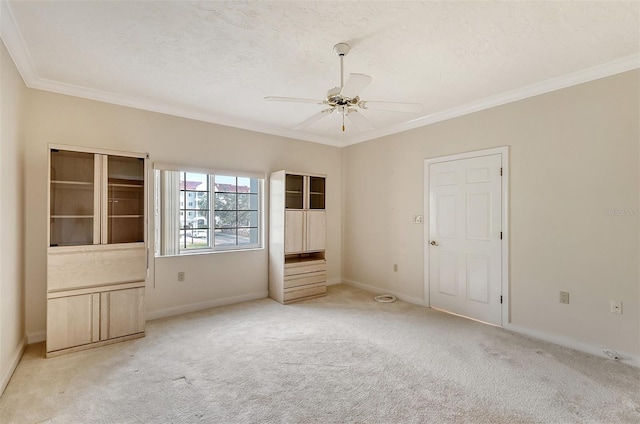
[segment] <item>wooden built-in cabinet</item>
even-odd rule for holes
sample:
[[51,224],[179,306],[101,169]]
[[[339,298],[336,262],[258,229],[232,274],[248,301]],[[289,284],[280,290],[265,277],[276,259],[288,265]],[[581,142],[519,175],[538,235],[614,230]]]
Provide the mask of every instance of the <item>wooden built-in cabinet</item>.
[[283,171],[271,173],[270,184],[269,275],[269,296],[278,302],[285,303],[326,295],[326,261],[325,257],[326,239],[326,212],[325,208],[326,186],[325,176],[317,175],[308,175]]
[[145,203],[146,195],[145,178],[146,172],[145,155],[137,154],[102,152],[65,146],[49,146],[49,221],[47,263],[47,356],[50,356],[127,339],[144,336],[144,290],[147,271],[147,249],[145,239]]
[[101,292],[93,292],[85,294],[70,294],[64,293],[54,294],[48,298],[47,337],[47,351],[49,355],[58,351],[79,346],[89,346],[93,343],[104,342],[126,336],[144,334],[144,287],[136,287],[127,289],[111,289]]

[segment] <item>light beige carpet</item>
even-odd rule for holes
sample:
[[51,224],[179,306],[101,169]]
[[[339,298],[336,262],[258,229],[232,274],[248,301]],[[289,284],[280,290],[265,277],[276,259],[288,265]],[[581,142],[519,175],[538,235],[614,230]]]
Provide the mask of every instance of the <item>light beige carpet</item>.
[[640,370],[623,364],[537,341],[496,328],[406,303],[380,304],[373,301],[371,293],[343,285],[331,286],[327,297],[286,306],[265,299],[149,322],[145,338],[49,359],[43,357],[43,344],[30,345],[0,401],[0,422],[5,423],[478,423],[640,423]]

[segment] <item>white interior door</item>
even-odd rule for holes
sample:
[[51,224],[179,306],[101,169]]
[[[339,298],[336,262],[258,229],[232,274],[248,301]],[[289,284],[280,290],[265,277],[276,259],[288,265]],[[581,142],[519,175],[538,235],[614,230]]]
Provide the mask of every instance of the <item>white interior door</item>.
[[494,154],[485,156],[433,163],[429,164],[429,238],[428,242],[430,302],[432,307],[444,310],[496,325],[501,325],[502,245],[501,241],[502,209],[501,154]]

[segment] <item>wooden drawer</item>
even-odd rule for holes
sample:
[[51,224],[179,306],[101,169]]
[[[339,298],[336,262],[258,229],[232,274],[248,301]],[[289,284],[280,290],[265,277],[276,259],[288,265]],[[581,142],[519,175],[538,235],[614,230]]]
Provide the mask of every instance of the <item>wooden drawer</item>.
[[285,288],[284,295],[284,302],[289,302],[300,299],[310,297],[321,296],[326,294],[326,284],[323,282],[304,286],[286,289]]
[[326,283],[326,272],[315,272],[311,273],[290,276],[284,278],[284,289],[288,288],[317,283]]
[[296,262],[285,264],[285,268],[284,273],[285,277],[293,275],[309,273],[323,271],[321,272],[326,272],[326,260],[317,260],[319,261]]

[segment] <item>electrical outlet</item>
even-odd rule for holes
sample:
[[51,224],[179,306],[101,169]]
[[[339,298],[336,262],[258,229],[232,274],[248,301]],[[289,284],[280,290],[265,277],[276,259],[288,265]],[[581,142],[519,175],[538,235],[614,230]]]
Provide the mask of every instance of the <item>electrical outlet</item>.
[[610,303],[611,312],[614,313],[618,314],[622,314],[622,301],[617,301],[611,300]]
[[414,215],[413,218],[413,223],[416,224],[422,224],[423,222],[423,216],[421,215]]
[[560,291],[560,303],[567,304],[569,304],[569,292]]
[[395,264],[393,266],[393,271],[396,272],[398,271],[398,266],[399,265]]
[[178,282],[183,282],[185,279],[185,272],[178,272]]

